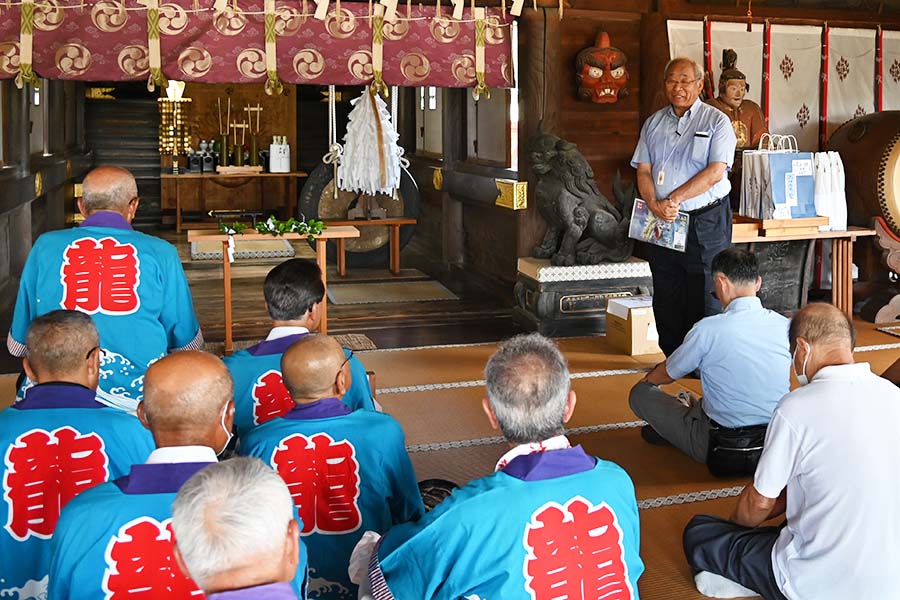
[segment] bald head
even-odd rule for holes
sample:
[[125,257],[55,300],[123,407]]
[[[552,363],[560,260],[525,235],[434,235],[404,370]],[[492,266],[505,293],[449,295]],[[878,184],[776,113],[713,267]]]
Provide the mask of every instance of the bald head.
[[791,321],[789,333],[790,345],[792,351],[796,346],[797,339],[802,338],[812,345],[824,349],[847,351],[852,351],[856,337],[854,326],[848,317],[841,311],[833,305],[824,303],[811,303],[799,311]]
[[222,361],[213,355],[198,351],[182,351],[164,357],[149,367],[144,378],[144,397],[140,409],[159,446],[161,436],[178,438],[178,442],[166,445],[214,445],[207,439],[210,434],[219,432],[224,406],[233,400],[233,386],[231,376]]
[[[291,346],[282,357],[281,366],[284,383],[295,401],[306,400],[316,400],[343,394],[349,386],[349,369],[341,369],[346,358],[341,347],[335,339],[323,334],[305,336]],[[342,384],[346,381],[345,389],[334,389]]]
[[110,165],[94,168],[85,178],[83,182],[83,191],[82,204],[84,212],[88,215],[96,211],[104,210],[117,212],[126,215],[129,211],[132,203],[138,196],[136,182],[132,174],[125,169]]

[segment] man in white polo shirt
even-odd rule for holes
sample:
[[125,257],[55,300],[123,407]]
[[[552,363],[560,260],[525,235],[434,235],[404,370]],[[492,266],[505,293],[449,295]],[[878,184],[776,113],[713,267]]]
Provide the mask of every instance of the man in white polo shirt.
[[[791,322],[790,337],[794,370],[802,386],[784,397],[774,412],[753,484],[745,487],[730,521],[704,515],[694,516],[683,534],[687,561],[701,573],[697,576],[698,590],[717,597],[747,596],[747,587],[767,599],[794,600],[845,598],[900,600],[900,583],[895,572],[900,559],[900,519],[897,506],[900,495],[900,447],[896,442],[896,427],[900,419],[900,389],[872,372],[868,363],[853,364],[855,333],[851,321],[835,307],[825,304],[811,304],[800,311]],[[765,521],[785,512],[787,522],[780,527],[758,527]]]

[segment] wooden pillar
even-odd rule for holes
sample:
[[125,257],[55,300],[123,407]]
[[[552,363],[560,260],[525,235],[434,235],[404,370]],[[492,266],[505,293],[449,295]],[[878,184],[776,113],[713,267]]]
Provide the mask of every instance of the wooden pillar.
[[[465,95],[470,90],[457,88],[443,89],[442,136],[443,166],[445,176],[456,169],[457,162],[466,160],[465,138],[466,126],[466,102]],[[447,192],[442,192],[442,254],[444,264],[462,264],[464,260],[463,204]]]
[[22,89],[12,88],[10,107],[11,134],[10,155],[17,167],[18,172],[23,175],[29,171],[30,155],[30,97],[33,92],[31,85],[27,85]]

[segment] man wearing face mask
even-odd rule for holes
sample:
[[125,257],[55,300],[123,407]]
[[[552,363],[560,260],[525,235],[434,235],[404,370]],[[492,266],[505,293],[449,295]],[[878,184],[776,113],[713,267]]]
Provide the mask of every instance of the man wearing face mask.
[[[853,363],[855,332],[851,321],[833,305],[811,304],[796,314],[791,323],[790,334],[794,370],[802,386],[784,397],[774,412],[753,484],[745,487],[730,521],[706,515],[695,516],[684,531],[684,547],[689,564],[698,571],[698,590],[719,597],[747,596],[747,587],[768,599],[857,598],[900,599],[900,588],[893,570],[900,561],[900,521],[896,517],[897,498],[900,494],[900,449],[896,442],[896,425],[900,420],[900,389],[872,372],[868,363]],[[785,513],[786,523],[780,527],[759,527],[765,521]]]
[[133,465],[128,475],[94,488],[78,496],[64,508],[53,539],[49,596],[60,600],[126,596],[142,588],[147,598],[182,598],[197,587],[177,567],[172,557],[171,508],[177,491],[186,480],[205,466],[215,462],[230,440],[234,408],[232,379],[222,361],[210,354],[197,351],[183,351],[160,359],[148,369],[144,382],[144,397],[137,410],[139,419],[152,433],[156,446],[146,463]]
[[[716,254],[711,266],[716,294],[725,309],[724,313],[705,318],[692,328],[681,345],[631,390],[629,400],[635,414],[648,422],[641,433],[645,440],[658,445],[670,443],[697,461],[706,463],[713,474],[719,476],[752,475],[760,456],[767,424],[778,401],[789,391],[790,373],[790,354],[788,346],[788,321],[784,316],[763,307],[757,293],[761,285],[756,256],[749,251],[731,248]],[[671,396],[658,386],[672,383],[697,369],[700,373],[704,395],[701,402]]]

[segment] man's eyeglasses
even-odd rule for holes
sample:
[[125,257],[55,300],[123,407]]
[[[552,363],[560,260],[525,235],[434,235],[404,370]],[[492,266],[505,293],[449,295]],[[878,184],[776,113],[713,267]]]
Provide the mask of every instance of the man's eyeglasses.
[[96,351],[100,351],[101,355],[100,353],[101,359],[103,355],[103,349],[99,346],[95,346],[88,351],[85,356],[85,360],[89,360],[90,359],[92,354]]
[[673,87],[680,86],[685,87],[697,82],[701,80],[698,78],[687,80],[688,79],[674,80],[668,78],[664,80],[666,87],[675,88]]
[[354,354],[353,350],[349,350],[349,353],[341,364],[335,376],[335,386],[337,386],[337,379],[342,371],[344,366],[348,364],[352,357],[353,359]]

